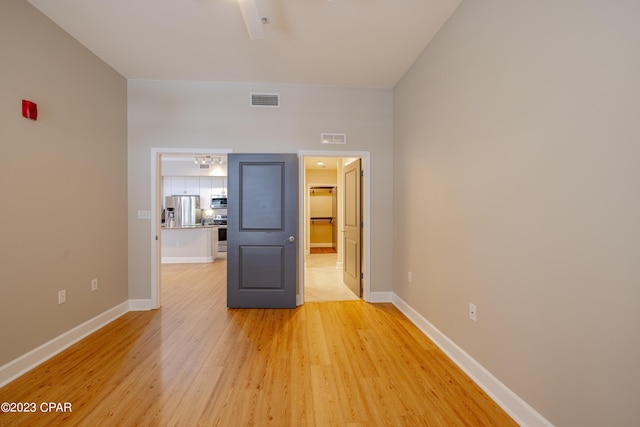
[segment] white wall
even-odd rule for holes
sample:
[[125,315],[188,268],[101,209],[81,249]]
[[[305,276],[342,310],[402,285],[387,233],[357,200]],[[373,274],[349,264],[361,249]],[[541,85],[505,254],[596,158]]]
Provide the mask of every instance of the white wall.
[[[559,426],[637,426],[640,400],[640,309],[640,137],[640,2],[625,1],[529,1],[488,0],[464,2],[394,90],[394,211],[395,292],[552,423]],[[478,322],[468,320],[468,302],[478,304]],[[408,270],[413,271],[413,283],[406,282]]]
[[[236,152],[297,152],[301,150],[324,150],[371,151],[371,249],[371,291],[391,291],[392,253],[389,243],[392,235],[389,225],[393,212],[387,198],[392,191],[391,172],[388,165],[393,160],[392,145],[392,91],[383,89],[357,89],[284,85],[149,81],[129,81],[129,263],[130,299],[150,299],[151,261],[151,237],[149,221],[136,220],[137,209],[150,209],[150,151],[152,147],[232,149]],[[249,108],[249,93],[253,92],[281,93],[281,108]],[[321,132],[347,133],[347,146],[325,146],[320,143]]]

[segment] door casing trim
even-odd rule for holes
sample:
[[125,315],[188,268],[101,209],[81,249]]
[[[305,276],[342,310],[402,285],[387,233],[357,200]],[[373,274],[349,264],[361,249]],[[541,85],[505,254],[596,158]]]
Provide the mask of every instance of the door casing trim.
[[[305,157],[315,157],[360,158],[362,161],[362,169],[364,173],[363,179],[364,189],[362,196],[363,221],[362,238],[363,242],[362,246],[363,256],[362,262],[363,266],[362,270],[363,274],[363,300],[369,302],[371,298],[370,281],[370,215],[371,211],[370,206],[370,191],[371,187],[370,182],[371,171],[370,166],[370,152],[366,151],[335,151],[313,150],[299,150],[298,154],[299,168],[298,166],[299,214],[298,236],[306,236],[306,224],[304,212],[305,182],[305,172],[304,163]],[[297,305],[302,305],[304,302],[304,270],[303,266],[305,253],[304,240],[299,237],[298,253],[298,257],[301,264],[298,269],[298,282]]]

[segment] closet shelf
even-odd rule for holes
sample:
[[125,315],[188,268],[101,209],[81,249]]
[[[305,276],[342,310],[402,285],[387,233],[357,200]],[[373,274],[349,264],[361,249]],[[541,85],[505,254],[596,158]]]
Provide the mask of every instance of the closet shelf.
[[322,191],[327,191],[331,194],[334,189],[334,187],[324,186],[315,186],[310,188],[311,192],[311,194],[315,194],[315,190]]
[[316,221],[328,221],[331,223],[333,222],[334,218],[330,217],[311,217],[311,221],[312,223]]

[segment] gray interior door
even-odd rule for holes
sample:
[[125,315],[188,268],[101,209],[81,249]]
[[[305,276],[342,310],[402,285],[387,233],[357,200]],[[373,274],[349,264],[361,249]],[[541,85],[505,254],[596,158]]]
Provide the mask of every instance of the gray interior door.
[[357,296],[362,297],[361,272],[361,228],[362,224],[361,213],[361,160],[359,159],[347,165],[344,169],[344,212],[343,245],[344,256],[343,263],[343,281]]
[[297,187],[298,183],[296,154],[229,154],[228,159],[227,294],[227,306],[231,308],[296,308],[297,268]]

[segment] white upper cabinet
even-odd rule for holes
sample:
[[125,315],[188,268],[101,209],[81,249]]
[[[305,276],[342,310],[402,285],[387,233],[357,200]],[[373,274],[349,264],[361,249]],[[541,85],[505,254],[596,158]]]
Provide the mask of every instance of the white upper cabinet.
[[212,177],[199,177],[200,189],[200,208],[203,209],[209,208],[211,203],[212,189]]
[[170,189],[171,187],[171,195],[185,195],[187,194],[186,189],[186,178],[184,177],[171,177],[170,180],[171,184]]
[[198,177],[170,177],[171,185],[171,195],[200,195],[200,181]]
[[224,177],[212,177],[212,196],[217,196],[226,195],[227,193],[226,182],[226,178]]
[[191,195],[199,195],[200,193],[200,181],[199,177],[187,177],[185,181],[186,181],[186,193],[184,194]]

